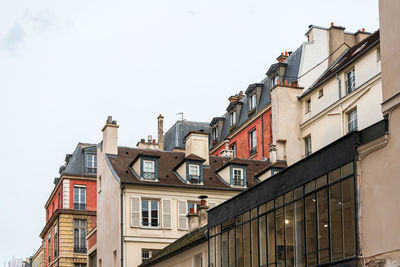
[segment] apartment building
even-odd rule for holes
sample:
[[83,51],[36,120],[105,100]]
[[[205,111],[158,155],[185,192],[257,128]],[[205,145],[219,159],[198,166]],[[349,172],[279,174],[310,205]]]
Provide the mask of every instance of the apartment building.
[[43,266],[59,266],[82,267],[87,265],[87,259],[86,234],[93,228],[96,223],[96,210],[97,206],[96,183],[97,162],[96,149],[96,145],[91,144],[79,143],[72,154],[67,154],[65,158],[65,164],[60,169],[60,177],[54,180],[55,186],[47,201],[45,206],[46,212],[46,223],[40,235],[43,240]]
[[187,213],[192,209],[195,213],[200,206],[200,196],[207,197],[208,205],[212,207],[221,203],[250,187],[256,185],[259,181],[253,178],[256,173],[269,166],[269,162],[227,157],[217,157],[209,155],[209,147],[208,134],[204,132],[191,132],[186,136],[184,152],[161,151],[150,144],[155,142],[139,142],[137,148],[122,147],[118,146],[118,124],[109,117],[103,129],[103,139],[98,149],[98,178],[97,189],[98,193],[97,226],[97,266],[137,266],[166,246],[187,233],[188,227]]
[[43,253],[43,248],[41,245],[40,247],[35,253],[32,257],[32,267],[43,267],[44,262]]

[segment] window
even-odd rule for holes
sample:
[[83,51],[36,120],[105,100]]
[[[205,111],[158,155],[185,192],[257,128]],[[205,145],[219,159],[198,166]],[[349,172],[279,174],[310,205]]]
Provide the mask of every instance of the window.
[[74,209],[77,210],[86,210],[86,188],[82,186],[74,186]]
[[249,97],[249,111],[251,111],[255,109],[256,107],[256,95],[255,93],[253,94]]
[[235,142],[231,145],[230,150],[234,151],[233,152],[233,157],[237,157],[237,149],[236,142]]
[[93,173],[93,174],[97,173],[97,156],[94,154],[86,154],[86,169],[87,173]]
[[142,200],[142,226],[144,227],[157,228],[159,225],[159,202],[155,200]]
[[358,126],[357,117],[357,109],[355,109],[351,111],[347,114],[348,122],[348,132],[351,132],[357,130]]
[[238,168],[233,168],[233,180],[232,178],[233,185],[242,186],[244,185],[243,170],[244,169]]
[[58,255],[58,225],[55,225],[54,228],[54,257],[57,257]]
[[304,138],[305,148],[305,156],[307,156],[311,154],[312,153],[311,146],[311,136],[307,136],[309,137]]
[[143,160],[143,178],[146,179],[155,179],[155,162],[152,160]]
[[74,223],[73,221],[74,227],[74,253],[86,253],[86,220],[82,220],[74,219]]
[[254,155],[257,151],[256,147],[257,147],[256,130],[255,128],[254,130],[252,130],[249,134],[250,151],[250,156]]
[[200,178],[200,165],[196,164],[189,164],[189,180],[199,180]]
[[318,93],[318,98],[320,98],[324,96],[324,92],[323,89],[320,89]]
[[217,140],[217,128],[215,127],[213,128],[212,129],[212,140],[215,141]]
[[159,250],[149,249],[142,249],[142,262],[144,262],[157,254]]
[[230,125],[231,127],[235,125],[236,123],[236,111],[232,111],[230,114]]
[[47,247],[48,245],[48,262],[51,262],[51,233],[49,233],[48,238]]
[[352,70],[351,71],[347,73],[346,78],[347,78],[346,85],[347,93],[350,93],[355,90],[355,71],[354,69]]
[[305,112],[306,114],[310,112],[311,110],[311,98],[310,98],[306,100]]
[[84,264],[75,263],[74,266],[75,267],[85,267],[88,265]]
[[381,52],[380,45],[377,49],[377,61],[378,63],[381,59]]
[[270,79],[270,88],[272,88],[277,85],[278,77],[276,74],[275,76]]
[[188,201],[187,205],[188,209],[187,212],[189,213],[191,208],[193,208],[194,209],[194,213],[197,213],[200,206],[200,203],[196,202],[192,202]]

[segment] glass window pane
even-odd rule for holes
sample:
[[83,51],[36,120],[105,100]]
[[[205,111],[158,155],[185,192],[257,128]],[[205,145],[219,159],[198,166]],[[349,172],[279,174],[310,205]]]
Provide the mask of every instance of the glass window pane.
[[251,266],[251,255],[250,250],[251,252],[250,234],[251,236],[250,227],[250,222],[243,224],[243,239],[244,257],[244,266]]
[[244,261],[243,250],[244,252],[243,245],[243,225],[241,225],[236,227],[236,249],[237,267],[244,267]]
[[242,214],[236,217],[236,225],[237,225],[243,222],[243,215]]
[[216,267],[221,267],[221,254],[222,250],[221,245],[221,234],[220,234],[216,236]]
[[316,180],[316,189],[317,189],[327,184],[327,179],[326,175],[325,175],[321,177]]
[[274,209],[274,200],[270,200],[272,201],[267,202],[267,211],[271,211],[270,210]]
[[257,216],[257,208],[255,208],[251,210],[251,218],[256,218]]
[[290,267],[294,266],[294,216],[293,203],[285,206],[284,211],[285,209],[285,239],[286,259],[286,267]]
[[291,191],[287,193],[284,195],[284,203],[287,203],[292,201],[293,199],[293,191]]
[[215,266],[215,239],[217,238],[213,237],[209,239],[209,246],[210,252],[209,250],[210,256],[209,255],[210,260],[210,264],[211,266]]
[[284,219],[283,208],[279,208],[281,209],[276,210],[276,241],[277,261],[277,266],[285,266],[285,260],[284,241],[284,226],[285,228],[284,222],[285,224]]
[[297,188],[294,190],[294,199],[295,199],[299,198],[303,196],[303,186],[301,186]]
[[231,229],[229,232],[229,266],[235,266],[235,229]]
[[275,207],[279,207],[283,205],[283,196],[279,196],[281,197],[276,198],[275,203]]
[[260,252],[259,263],[262,267],[263,266],[267,264],[267,236],[266,221],[266,217],[265,215],[261,217],[259,217],[259,234],[260,246],[259,250]]
[[341,192],[340,183],[332,185],[329,189],[330,195],[330,223],[331,253],[332,261],[334,261],[342,258],[343,231],[342,228],[342,213],[341,209],[342,205],[341,200]]
[[268,243],[268,265],[275,264],[275,223],[274,212],[272,212],[267,215],[267,227],[268,237],[267,235]]
[[328,215],[328,207],[327,192],[327,188],[318,192],[317,193],[318,215],[318,234],[319,256],[319,264],[325,263],[329,261],[329,248]]
[[315,190],[315,180],[314,180],[310,182],[305,185],[305,192],[306,194]]
[[252,261],[252,266],[258,266],[258,224],[257,219],[255,219],[251,221],[251,241],[252,245],[251,249]]
[[267,210],[267,208],[266,203],[259,206],[259,214],[262,214],[266,212]]
[[337,169],[333,171],[328,174],[329,182],[330,183],[334,182],[340,179],[340,169]]
[[294,225],[295,229],[294,239],[295,249],[295,265],[300,267],[305,266],[305,250],[304,229],[304,203],[302,198],[301,200],[299,200],[294,203],[295,207],[294,209],[295,223]]
[[305,201],[306,215],[306,239],[307,255],[308,265],[312,266],[317,264],[317,255],[316,250],[317,252],[316,221],[316,203],[315,194],[306,197]]
[[247,212],[243,213],[243,220],[244,222],[250,220],[250,212]]
[[228,233],[227,231],[222,234],[222,262],[221,266],[224,267],[228,267],[228,257],[229,253],[228,246]]
[[351,162],[341,167],[341,178],[343,178],[347,176],[352,174],[353,172],[353,162]]
[[344,257],[350,257],[356,255],[355,246],[355,221],[354,198],[354,186],[353,177],[347,179],[342,182],[342,191],[343,197],[342,201],[343,205],[343,211],[344,245]]

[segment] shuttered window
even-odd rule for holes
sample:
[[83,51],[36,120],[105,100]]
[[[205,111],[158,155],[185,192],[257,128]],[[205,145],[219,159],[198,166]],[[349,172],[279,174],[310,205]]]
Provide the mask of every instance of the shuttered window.
[[140,199],[141,201],[140,197],[131,197],[131,227],[140,227]]
[[187,219],[186,215],[187,207],[187,201],[185,200],[178,200],[178,229],[183,230],[187,230]]
[[171,229],[171,199],[162,199],[162,227],[166,229]]

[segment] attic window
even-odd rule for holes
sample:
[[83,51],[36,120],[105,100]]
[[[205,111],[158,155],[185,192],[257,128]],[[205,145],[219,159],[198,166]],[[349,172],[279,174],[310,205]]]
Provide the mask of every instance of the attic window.
[[274,75],[276,76],[271,77],[270,82],[270,88],[272,88],[277,85],[278,77],[278,75]]
[[235,110],[233,111],[229,114],[230,118],[230,125],[231,127],[235,125],[236,125],[236,112]]
[[251,111],[255,110],[256,106],[256,95],[255,93],[249,96],[249,111]]
[[96,174],[97,172],[97,158],[96,154],[86,154],[86,172],[89,173]]
[[155,162],[152,160],[143,160],[143,178],[146,179],[155,179]]
[[212,129],[212,141],[216,141],[217,139],[217,129],[218,128],[214,127]]
[[189,179],[192,180],[199,180],[200,176],[200,166],[196,164],[189,164]]

